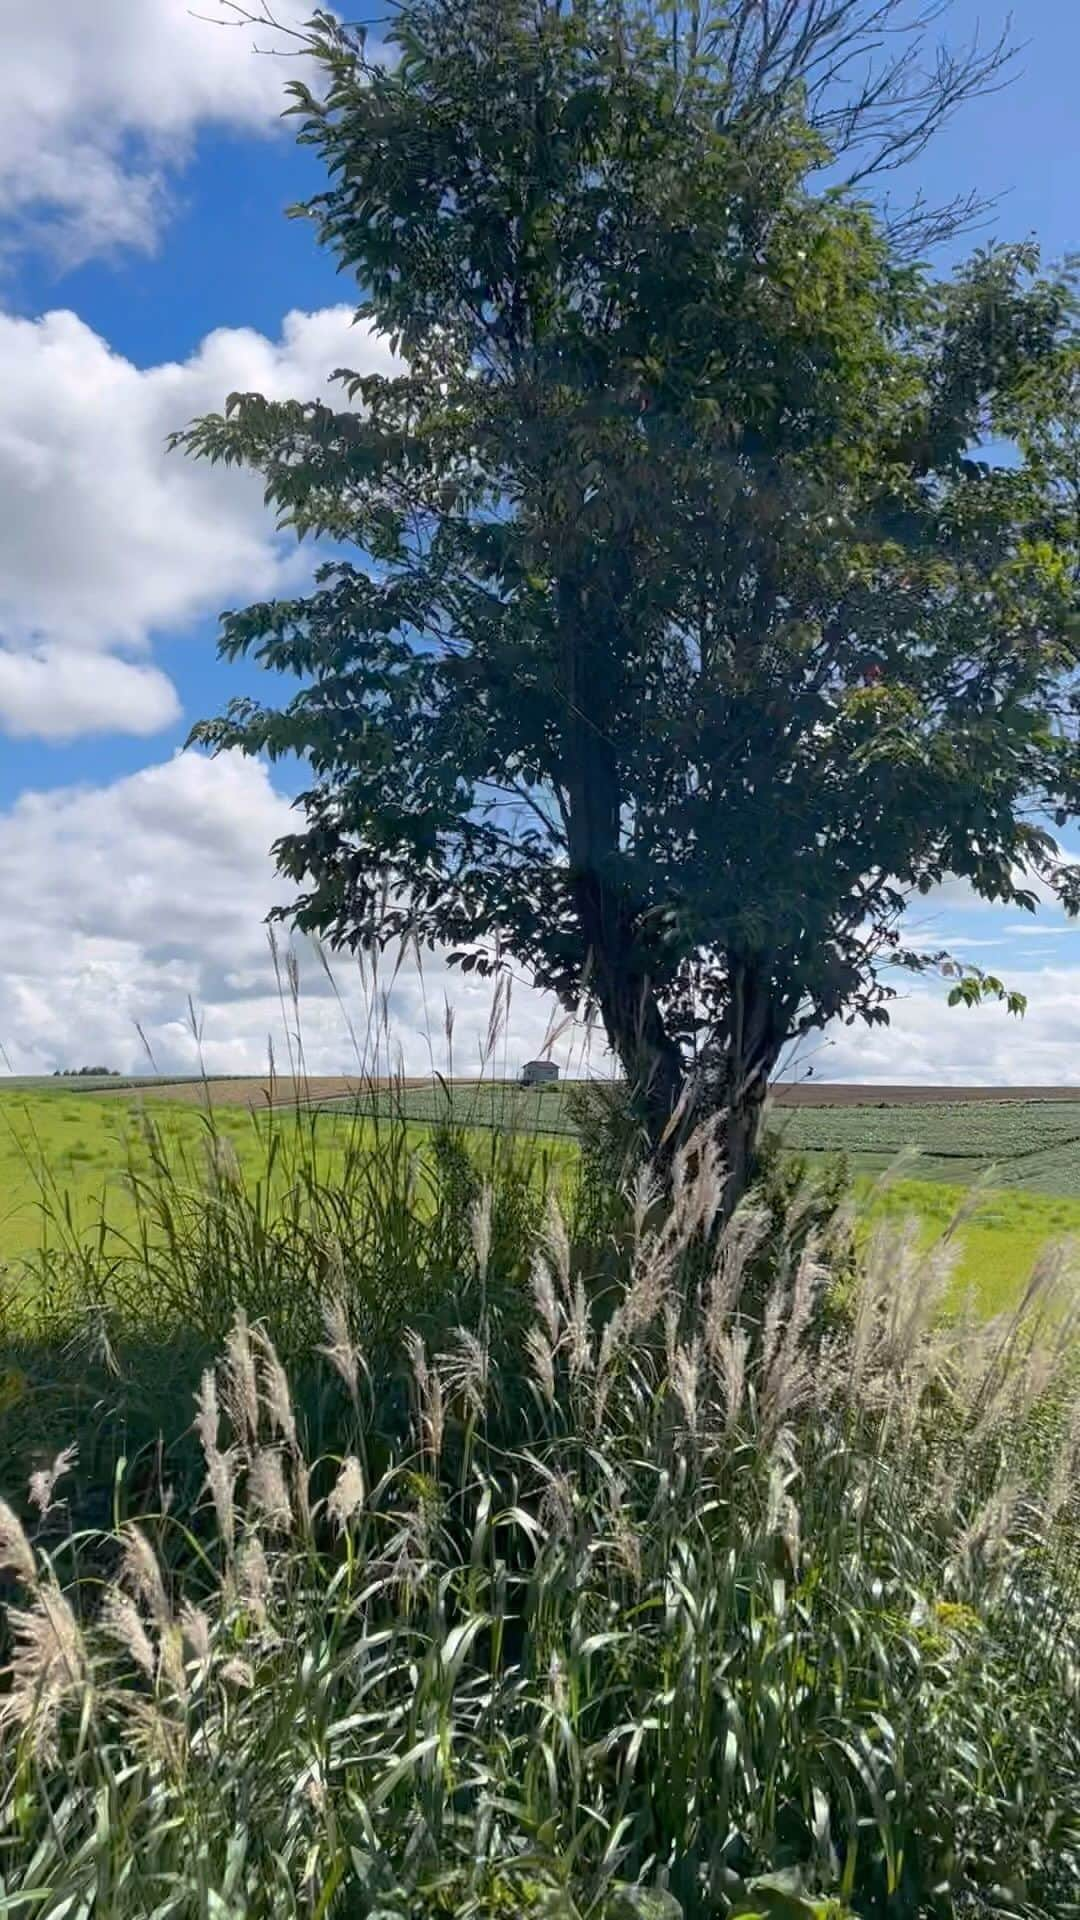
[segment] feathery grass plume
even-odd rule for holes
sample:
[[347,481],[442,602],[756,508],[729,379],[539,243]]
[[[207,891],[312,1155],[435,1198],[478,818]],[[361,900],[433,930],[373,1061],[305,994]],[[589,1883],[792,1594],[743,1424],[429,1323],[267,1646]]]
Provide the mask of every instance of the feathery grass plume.
[[174,1622],[162,1629],[159,1638],[159,1671],[177,1700],[185,1701],[189,1692],[187,1671],[184,1659],[184,1634],[178,1623]]
[[416,1389],[420,1428],[421,1447],[436,1463],[441,1455],[445,1423],[445,1411],[442,1380],[438,1369],[429,1365],[423,1340],[415,1331],[409,1330],[405,1336],[405,1344],[413,1374]]
[[283,1467],[281,1451],[275,1447],[262,1447],[254,1454],[249,1465],[247,1480],[247,1495],[250,1505],[258,1517],[273,1529],[288,1532],[292,1527],[294,1515]]
[[798,1505],[790,1490],[799,1479],[795,1440],[791,1430],[783,1427],[776,1434],[770,1455],[765,1527],[767,1536],[778,1536],[783,1540],[790,1561],[793,1574],[798,1575],[800,1561],[801,1517]]
[[668,1225],[671,1238],[683,1250],[699,1232],[707,1240],[722,1205],[724,1186],[723,1164],[714,1118],[701,1124],[677,1151],[673,1159],[671,1176],[672,1202]]
[[601,1333],[597,1356],[595,1395],[596,1418],[600,1419],[610,1390],[611,1372],[617,1357],[627,1344],[629,1337],[623,1303],[613,1310]]
[[218,1672],[218,1676],[222,1683],[234,1690],[241,1692],[251,1691],[254,1686],[254,1673],[250,1664],[239,1657],[234,1657],[223,1663]]
[[234,1431],[241,1444],[250,1449],[257,1444],[259,1425],[259,1399],[256,1367],[246,1315],[240,1310],[226,1339],[225,1372],[225,1400]]
[[749,1332],[741,1326],[733,1326],[721,1335],[712,1354],[713,1364],[720,1382],[724,1403],[726,1431],[730,1432],[740,1419],[746,1393],[750,1342]]
[[952,1558],[952,1574],[967,1589],[998,1574],[1011,1545],[1010,1532],[1023,1496],[1019,1482],[1011,1478],[1002,1480],[992,1491],[974,1517],[960,1530],[955,1540]]
[[172,1623],[172,1610],[167,1596],[158,1558],[148,1539],[138,1526],[130,1522],[121,1530],[123,1549],[119,1579],[146,1608],[155,1624],[162,1631]]
[[298,1448],[289,1455],[289,1476],[293,1506],[299,1532],[303,1538],[310,1540],[312,1527],[312,1512],[310,1498],[310,1472],[302,1452]]
[[82,1635],[67,1597],[55,1586],[41,1586],[30,1609],[8,1609],[7,1619],[13,1645],[8,1669],[9,1689],[0,1699],[0,1728],[11,1728],[18,1733],[28,1732],[36,1755],[51,1765],[58,1759],[57,1734],[63,1705],[80,1701],[89,1683],[89,1670]]
[[891,1374],[898,1383],[904,1381],[914,1366],[925,1372],[925,1362],[932,1361],[927,1342],[943,1304],[961,1252],[960,1244],[947,1232],[926,1249],[922,1247],[918,1222],[911,1222],[895,1244],[889,1287],[883,1290],[876,1361],[879,1370]]
[[349,1522],[361,1508],[365,1494],[363,1471],[357,1457],[349,1455],[343,1460],[334,1486],[327,1500],[327,1512],[339,1531],[343,1531]]
[[725,1337],[730,1317],[737,1309],[743,1290],[747,1269],[762,1249],[771,1227],[771,1216],[767,1207],[751,1195],[742,1200],[718,1236],[716,1249],[705,1290],[704,1343],[709,1356],[714,1355]]
[[126,1651],[138,1668],[151,1680],[156,1678],[157,1662],[153,1646],[136,1604],[130,1595],[114,1585],[108,1589],[102,1606],[100,1618],[103,1631]]
[[361,1351],[352,1338],[347,1308],[342,1293],[336,1293],[324,1302],[322,1313],[325,1340],[317,1349],[339,1375],[346,1387],[355,1409],[359,1409],[359,1387],[361,1370],[363,1366]]
[[236,1448],[231,1447],[223,1452],[214,1447],[206,1456],[206,1486],[210,1493],[219,1536],[227,1555],[231,1555],[235,1545],[236,1518],[235,1505],[235,1489],[238,1465]]
[[525,1332],[524,1341],[530,1375],[537,1386],[545,1402],[551,1407],[555,1402],[556,1390],[553,1349],[544,1329],[534,1324]]
[[802,1250],[788,1294],[781,1276],[774,1284],[766,1304],[762,1357],[761,1416],[763,1436],[770,1439],[791,1415],[812,1397],[813,1378],[804,1342],[813,1320],[815,1307],[827,1278],[815,1238],[811,1236]]
[[813,1375],[807,1354],[801,1345],[809,1317],[806,1287],[799,1293],[799,1275],[805,1268],[805,1261],[800,1261],[791,1294],[777,1278],[765,1307],[765,1336],[761,1350],[761,1432],[768,1441],[791,1415],[813,1398]]
[[37,1566],[35,1557],[21,1522],[8,1503],[0,1498],[0,1572],[13,1575],[24,1584],[33,1585],[37,1579]]
[[53,1506],[53,1498],[58,1481],[72,1470],[78,1459],[78,1447],[76,1443],[64,1448],[56,1455],[48,1468],[38,1470],[31,1474],[28,1489],[29,1499],[41,1518],[45,1518]]
[[196,1393],[196,1415],[194,1423],[206,1465],[206,1482],[217,1522],[217,1533],[227,1553],[232,1553],[236,1535],[236,1516],[233,1497],[236,1486],[236,1449],[228,1448],[223,1453],[217,1444],[217,1431],[221,1422],[221,1412],[217,1403],[217,1378],[210,1367],[206,1367]]
[[[887,1219],[876,1223],[870,1235],[857,1287],[848,1374],[848,1396],[851,1406],[859,1404],[872,1376],[874,1397],[880,1401],[882,1376],[894,1372],[901,1352],[910,1361],[919,1329],[926,1323],[939,1281],[943,1286],[946,1268],[952,1255],[946,1245],[939,1264],[927,1260],[922,1247],[922,1231],[919,1221],[910,1215],[898,1223]],[[897,1336],[897,1320],[903,1318],[906,1330],[902,1341]]]
[[631,1337],[653,1324],[663,1311],[681,1251],[678,1245],[659,1233],[646,1236],[634,1256],[630,1280],[619,1309],[620,1333]]
[[673,1300],[669,1299],[664,1303],[663,1323],[665,1363],[669,1382],[675,1365],[675,1359],[679,1333],[680,1316]]
[[1080,1496],[1080,1391],[1073,1396],[1063,1422],[1049,1477],[1044,1505],[1046,1521],[1051,1524],[1064,1512],[1074,1510]]
[[553,1283],[551,1267],[543,1254],[538,1252],[533,1255],[530,1270],[530,1284],[537,1313],[544,1325],[551,1348],[556,1349],[559,1343],[561,1320],[561,1312]]
[[501,975],[497,977],[489,1011],[487,1030],[481,1048],[481,1062],[485,1065],[493,1056],[503,1027],[506,1004],[508,1000],[509,976]]
[[265,1626],[267,1619],[267,1609],[272,1585],[269,1564],[262,1542],[257,1534],[251,1533],[246,1536],[237,1556],[236,1571],[237,1592],[242,1603],[258,1624]]
[[470,1414],[478,1418],[486,1409],[489,1390],[489,1353],[483,1341],[465,1327],[459,1326],[455,1331],[455,1348],[440,1360],[440,1369],[447,1394],[463,1400]]
[[180,1611],[180,1624],[184,1640],[194,1659],[203,1664],[209,1659],[211,1650],[211,1629],[207,1613],[185,1600]]
[[591,1369],[593,1362],[592,1346],[587,1299],[583,1280],[579,1277],[572,1289],[566,1323],[567,1349],[567,1364],[571,1379],[575,1380]]
[[212,1368],[206,1368],[202,1374],[196,1396],[196,1416],[194,1424],[205,1458],[208,1463],[211,1455],[217,1453],[220,1418],[216,1374]]
[[571,1247],[566,1223],[554,1189],[548,1195],[544,1226],[544,1243],[551,1257],[553,1271],[565,1301],[570,1305],[572,1298],[571,1262]]
[[493,1190],[490,1182],[485,1181],[470,1213],[470,1230],[479,1279],[483,1283],[487,1277],[492,1241]]
[[699,1414],[699,1393],[702,1354],[700,1342],[696,1340],[691,1345],[681,1343],[676,1346],[672,1357],[670,1384],[683,1413],[687,1428],[692,1438],[697,1437]]
[[550,1538],[557,1540],[569,1538],[573,1530],[574,1508],[574,1486],[569,1474],[542,1464],[534,1459],[533,1463],[538,1469],[543,1485],[537,1516],[540,1525]]
[[261,1376],[262,1399],[270,1418],[272,1429],[281,1435],[291,1450],[295,1452],[298,1445],[296,1421],[288,1378],[272,1341],[263,1327],[256,1327],[251,1330],[251,1336],[258,1353],[258,1369]]
[[645,1162],[636,1169],[631,1187],[633,1242],[635,1251],[640,1248],[649,1216],[659,1199],[661,1190],[654,1169]]

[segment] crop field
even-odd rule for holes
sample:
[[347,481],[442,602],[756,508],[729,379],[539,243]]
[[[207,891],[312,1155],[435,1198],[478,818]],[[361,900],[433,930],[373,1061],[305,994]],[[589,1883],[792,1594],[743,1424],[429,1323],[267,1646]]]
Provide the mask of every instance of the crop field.
[[[910,1170],[917,1178],[964,1186],[991,1176],[995,1185],[1049,1195],[1080,1197],[1080,1101],[1065,1096],[971,1097],[933,1098],[923,1104],[912,1098],[875,1100],[865,1091],[866,1104],[856,1104],[851,1088],[837,1089],[837,1104],[828,1104],[829,1089],[817,1088],[809,1100],[801,1088],[780,1089],[770,1108],[769,1125],[787,1149],[806,1155],[844,1155],[855,1173],[876,1174],[891,1166],[907,1150],[919,1156]],[[372,1104],[401,1112],[418,1125],[432,1125],[448,1119],[474,1128],[513,1128],[525,1134],[574,1135],[577,1130],[577,1097],[582,1089],[570,1083],[527,1089],[510,1082],[448,1083],[429,1081],[359,1096],[361,1109]],[[355,1093],[314,1100],[320,1111],[330,1114],[356,1108]]]
[[976,1179],[991,1179],[996,1186],[1024,1189],[1033,1193],[1080,1196],[1080,1106],[1073,1102],[1018,1100],[1010,1103],[965,1101],[952,1104],[821,1107],[774,1107],[771,1121],[778,1136],[791,1150],[811,1154],[844,1154],[855,1171],[881,1172],[907,1148],[920,1156],[912,1171],[921,1178],[965,1185]]
[[526,1088],[512,1081],[448,1082],[428,1080],[396,1085],[391,1089],[366,1088],[361,1092],[321,1098],[313,1093],[313,1102],[321,1114],[375,1110],[398,1113],[417,1125],[430,1126],[451,1120],[456,1124],[483,1129],[507,1129],[526,1134],[576,1136],[578,1125],[574,1109],[578,1086],[572,1083]]
[[[195,1187],[207,1179],[209,1097],[215,1131],[229,1141],[246,1176],[258,1180],[266,1163],[268,1127],[291,1128],[305,1099],[319,1116],[311,1134],[322,1167],[331,1175],[349,1137],[382,1112],[405,1116],[420,1152],[433,1124],[451,1117],[483,1141],[495,1128],[549,1141],[555,1152],[572,1154],[576,1123],[573,1085],[526,1089],[511,1083],[420,1082],[358,1091],[344,1076],[313,1079],[302,1090],[280,1079],[271,1086],[264,1076],[210,1082],[137,1082],[105,1089],[61,1081],[5,1082],[0,1089],[0,1292],[38,1247],[56,1242],[59,1221],[66,1238],[97,1235],[103,1223],[119,1245],[135,1223],[132,1182],[150,1166],[144,1120],[152,1119],[183,1182]],[[878,1212],[919,1214],[929,1236],[943,1230],[976,1181],[985,1187],[963,1229],[964,1250],[957,1285],[974,1289],[989,1311],[1013,1298],[1046,1240],[1080,1234],[1080,1103],[1066,1095],[1004,1099],[997,1097],[876,1098],[866,1089],[856,1105],[854,1089],[837,1089],[837,1104],[821,1104],[831,1091],[818,1087],[810,1101],[797,1089],[781,1089],[769,1118],[784,1146],[817,1162],[841,1153],[864,1190],[909,1147],[918,1154],[870,1205]]]

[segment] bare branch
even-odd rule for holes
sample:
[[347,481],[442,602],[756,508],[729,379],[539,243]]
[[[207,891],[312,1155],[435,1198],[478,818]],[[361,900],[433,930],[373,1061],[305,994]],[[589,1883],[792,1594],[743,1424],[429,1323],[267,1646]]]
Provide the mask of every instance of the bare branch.
[[[699,37],[710,61],[727,78],[732,126],[752,128],[796,116],[821,140],[827,159],[823,164],[839,189],[865,187],[917,159],[932,137],[964,102],[997,92],[1009,80],[1015,56],[1010,21],[986,43],[976,37],[956,48],[937,38],[952,9],[953,0],[725,0],[716,13]],[[894,219],[894,228],[913,247],[938,241],[973,223],[986,209],[986,202],[961,194],[943,206],[930,206],[920,197]]]

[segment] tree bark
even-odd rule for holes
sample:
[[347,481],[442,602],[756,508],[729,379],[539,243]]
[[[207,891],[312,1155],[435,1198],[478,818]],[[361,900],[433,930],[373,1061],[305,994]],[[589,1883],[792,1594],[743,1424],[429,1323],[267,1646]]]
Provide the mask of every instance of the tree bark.
[[724,1026],[711,1048],[714,1064],[711,1074],[706,1062],[705,1095],[722,1128],[722,1145],[726,1172],[722,1216],[728,1219],[755,1178],[767,1089],[787,1036],[788,1008],[775,990],[767,969],[760,960],[728,955],[730,1001]]
[[730,1217],[752,1183],[756,1173],[767,1084],[767,1078],[761,1078],[739,1097],[733,1095],[724,1111],[723,1132],[725,1171],[725,1186],[721,1216],[726,1220]]
[[685,1066],[680,1049],[668,1034],[653,986],[635,954],[634,932],[618,902],[594,871],[576,873],[573,882],[574,898],[588,957],[591,987],[600,1011],[608,1043],[621,1064],[653,1152],[657,1151],[685,1086]]

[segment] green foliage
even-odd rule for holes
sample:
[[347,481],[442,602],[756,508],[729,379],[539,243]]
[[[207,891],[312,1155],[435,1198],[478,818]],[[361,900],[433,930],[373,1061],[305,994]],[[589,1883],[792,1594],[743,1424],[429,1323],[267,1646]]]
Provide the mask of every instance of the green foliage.
[[[1069,818],[1079,798],[1072,671],[1076,646],[1075,309],[1072,279],[1042,273],[1034,246],[985,248],[942,281],[910,261],[895,232],[852,192],[820,182],[848,142],[890,147],[890,126],[918,96],[921,140],[965,90],[945,57],[932,81],[847,103],[819,91],[830,58],[851,73],[879,42],[860,7],[762,10],[750,1],[672,20],[602,7],[415,0],[399,10],[380,51],[326,17],[314,29],[315,87],[293,86],[301,138],[324,162],[329,185],[303,210],[364,295],[359,311],[400,354],[389,374],[342,373],[339,406],[238,394],[180,438],[194,453],[258,472],[284,526],[337,545],[310,594],[226,614],[221,650],[302,682],[281,710],[242,697],[195,736],[213,748],[305,757],[304,825],[278,844],[280,868],[300,888],[299,923],[356,946],[405,935],[447,946],[465,970],[487,971],[508,951],[567,1003],[598,1006],[656,1141],[692,1077],[695,1101],[731,1109],[730,1181],[746,1176],[765,1081],[787,1040],[835,1016],[887,1020],[888,962],[947,970],[954,1001],[1022,1000],[997,980],[900,944],[904,902],[955,872],[985,897],[1034,908],[1036,880],[1067,898],[1075,880],[1039,817]],[[1016,458],[994,465],[979,446],[1005,439]]]
[[6,1690],[0,1696],[0,1866],[8,1910],[100,1920],[391,1920],[749,1920],[963,1920],[975,1913],[1041,1920],[1075,1916],[1079,1861],[1074,1381],[1053,1330],[1070,1282],[1045,1270],[1013,1320],[990,1334],[935,1322],[939,1256],[909,1265],[910,1242],[885,1234],[860,1272],[847,1332],[823,1325],[820,1244],[794,1239],[764,1310],[765,1335],[750,1351],[744,1284],[772,1217],[754,1201],[729,1223],[703,1269],[699,1229],[720,1201],[714,1150],[703,1141],[677,1169],[672,1212],[652,1207],[625,1241],[613,1299],[591,1308],[558,1214],[549,1212],[534,1258],[534,1315],[495,1355],[482,1294],[464,1300],[465,1325],[433,1347],[411,1340],[407,1420],[389,1446],[372,1369],[346,1329],[323,1339],[322,1454],[264,1330],[239,1316],[200,1388],[197,1425],[204,1480],[171,1499],[117,1467],[112,1514],[96,1537],[65,1521],[69,1459],[46,1463],[23,1527],[0,1503],[0,1568],[9,1584]]

